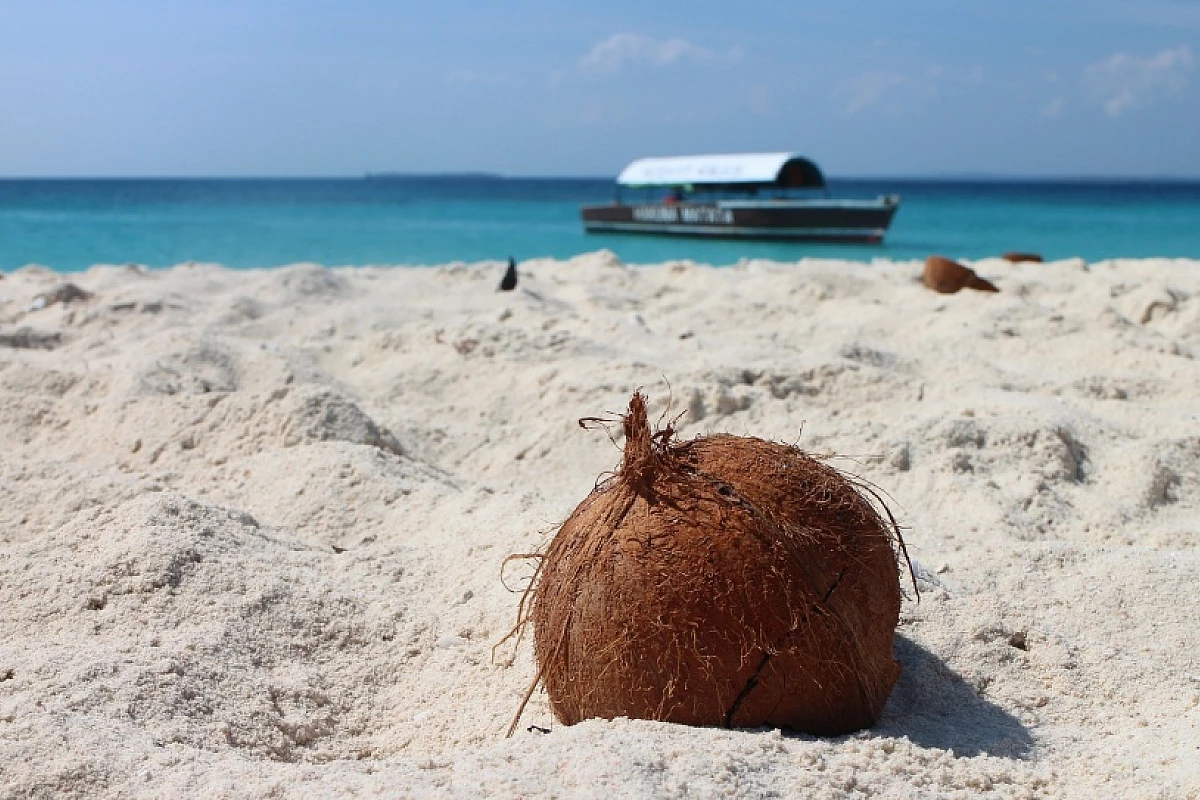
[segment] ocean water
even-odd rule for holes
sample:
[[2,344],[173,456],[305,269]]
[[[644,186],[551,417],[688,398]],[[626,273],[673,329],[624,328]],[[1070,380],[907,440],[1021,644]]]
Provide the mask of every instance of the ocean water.
[[1108,258],[1158,256],[1200,258],[1200,182],[1031,182],[880,180],[830,180],[833,196],[869,198],[882,194],[900,194],[903,201],[884,245],[864,246],[718,241],[631,235],[585,235],[577,211],[582,203],[610,201],[613,185],[606,179],[526,179],[479,176],[444,176],[382,179],[74,180],[0,180],[0,271],[35,263],[71,272],[99,263],[168,266],[190,260],[221,263],[236,268],[268,267],[303,261],[334,265],[392,264],[421,265],[506,258],[567,257],[608,247],[629,263],[649,263],[681,258],[725,266],[747,257],[788,261],[806,257],[922,259],[933,253],[974,259],[1014,250],[1039,252],[1049,259],[1079,256],[1090,261]]

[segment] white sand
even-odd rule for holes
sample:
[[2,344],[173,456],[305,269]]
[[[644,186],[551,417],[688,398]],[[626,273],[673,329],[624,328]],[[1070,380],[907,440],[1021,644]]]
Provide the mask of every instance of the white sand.
[[[252,273],[191,264],[160,272],[110,266],[68,277],[95,297],[31,310],[34,299],[65,277],[30,267],[0,278],[0,796],[9,797],[579,796],[584,797],[1197,797],[1200,793],[1200,344],[1200,262],[1158,260],[1013,266],[995,259],[974,264],[1002,293],[937,296],[918,285],[919,263],[754,262],[723,270],[683,263],[631,268],[604,252],[565,262],[526,262],[517,292],[497,293],[501,264],[410,269],[293,267]],[[622,720],[559,726],[536,694],[514,739],[503,735],[533,671],[527,643],[511,668],[492,664],[491,650],[513,623],[518,597],[500,582],[504,556],[537,548],[620,454],[602,433],[579,430],[576,419],[624,409],[632,388],[645,387],[661,412],[669,394],[689,436],[714,430],[796,441],[809,450],[853,455],[840,462],[890,492],[917,565],[923,601],[905,601],[895,649],[905,671],[877,728],[832,741],[771,731],[726,731]],[[529,571],[519,562],[505,572],[513,586]]]

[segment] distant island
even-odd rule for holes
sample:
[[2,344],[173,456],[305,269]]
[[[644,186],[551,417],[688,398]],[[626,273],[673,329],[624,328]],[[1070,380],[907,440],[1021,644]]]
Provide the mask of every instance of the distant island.
[[479,172],[420,173],[388,172],[367,172],[364,177],[367,181],[378,180],[409,181],[415,180],[428,181],[455,181],[470,180],[474,181],[483,180],[497,181],[504,180],[504,176],[495,173]]

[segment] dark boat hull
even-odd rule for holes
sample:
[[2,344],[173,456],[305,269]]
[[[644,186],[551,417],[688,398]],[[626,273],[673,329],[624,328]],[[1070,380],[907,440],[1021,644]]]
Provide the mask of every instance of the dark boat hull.
[[873,201],[820,200],[797,202],[769,202],[648,204],[625,205],[621,204],[585,206],[581,212],[587,233],[633,233],[713,238],[854,243],[881,243],[898,207],[898,199],[889,197]]

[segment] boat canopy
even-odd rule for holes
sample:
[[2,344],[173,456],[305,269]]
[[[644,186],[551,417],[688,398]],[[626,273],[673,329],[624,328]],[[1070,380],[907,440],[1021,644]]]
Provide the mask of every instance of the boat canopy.
[[639,159],[628,165],[617,178],[618,185],[637,187],[663,186],[680,187],[687,186],[736,190],[745,190],[762,187],[820,189],[825,187],[825,179],[817,165],[811,161],[792,153],[759,153],[755,154],[728,154]]

